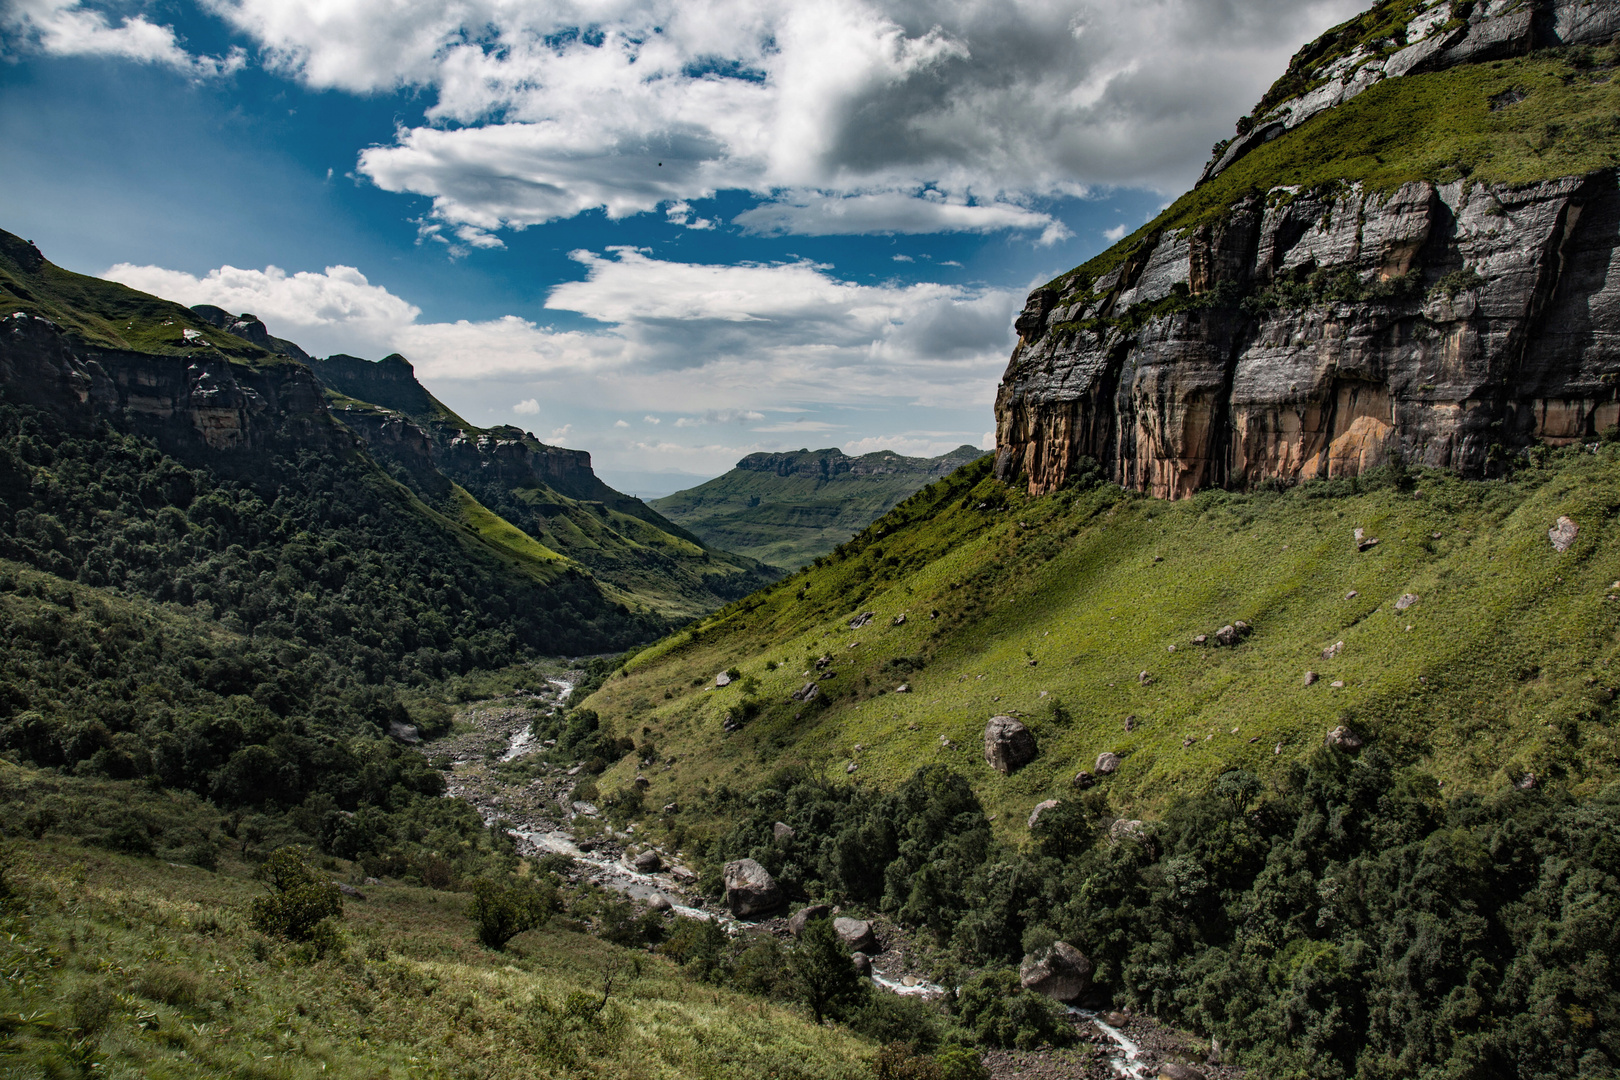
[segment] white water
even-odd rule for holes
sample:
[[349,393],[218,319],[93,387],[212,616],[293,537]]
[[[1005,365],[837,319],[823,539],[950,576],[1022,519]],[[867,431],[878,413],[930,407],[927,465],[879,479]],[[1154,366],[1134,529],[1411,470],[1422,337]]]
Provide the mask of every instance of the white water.
[[615,861],[599,858],[581,850],[568,833],[559,831],[548,832],[512,830],[511,835],[520,838],[541,852],[563,854],[592,871],[598,884],[646,903],[658,896],[669,902],[671,910],[684,917],[719,921],[730,930],[737,925],[734,921],[708,911],[676,903],[679,892],[669,874],[640,874]]
[[[525,725],[510,736],[507,749],[501,756],[501,761],[510,761],[536,750],[535,738],[529,725]],[[548,678],[547,683],[559,688],[556,704],[560,706],[564,704],[574,689],[574,683],[561,679]]]
[[1121,1031],[1105,1022],[1097,1013],[1070,1006],[1068,1011],[1091,1022],[1115,1044],[1116,1052],[1110,1056],[1109,1063],[1118,1076],[1132,1080],[1145,1080],[1151,1073],[1149,1066],[1141,1060],[1142,1054],[1140,1046],[1126,1036]]
[[913,986],[907,986],[901,981],[893,980],[888,978],[874,968],[871,977],[872,981],[877,985],[894,993],[905,996],[918,996],[929,997],[940,996],[944,994],[944,989],[934,984],[919,981]]

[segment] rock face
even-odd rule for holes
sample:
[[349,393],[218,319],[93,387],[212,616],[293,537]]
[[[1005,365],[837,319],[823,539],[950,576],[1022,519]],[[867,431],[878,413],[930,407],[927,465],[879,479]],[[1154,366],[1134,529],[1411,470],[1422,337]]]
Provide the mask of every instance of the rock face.
[[[1096,280],[1073,274],[1034,293],[1015,323],[1020,338],[998,391],[996,476],[1007,482],[1024,476],[1032,495],[1058,490],[1088,456],[1115,482],[1165,498],[1186,498],[1201,488],[1351,476],[1394,460],[1484,475],[1493,445],[1563,444],[1591,438],[1620,419],[1614,388],[1620,366],[1620,195],[1613,169],[1516,186],[1414,182],[1388,193],[1349,184],[1334,191],[1280,189],[1233,203],[1221,223],[1150,234]],[[1275,105],[1205,173],[1212,178],[1239,156],[1383,79],[1525,53],[1544,45],[1605,43],[1620,27],[1620,7],[1577,0],[1492,1],[1473,5],[1465,23],[1451,28],[1443,4],[1413,23],[1407,48],[1371,59],[1359,53],[1308,95]],[[1263,301],[1266,289],[1312,276],[1354,278],[1360,298]],[[1208,303],[1176,306],[1177,296]]]
[[1025,988],[1065,1003],[1076,1001],[1090,988],[1093,965],[1077,948],[1059,940],[1044,952],[1025,956],[1020,966],[1020,981]]
[[768,872],[755,860],[746,858],[725,863],[724,870],[725,900],[732,914],[740,918],[766,913],[776,908],[782,901],[780,888]]
[[833,928],[840,940],[853,952],[876,952],[876,939],[869,921],[841,917],[833,920]]
[[1037,749],[1033,736],[1023,724],[1009,716],[995,716],[989,721],[984,732],[984,754],[986,762],[1003,774],[1009,774],[1035,758]]

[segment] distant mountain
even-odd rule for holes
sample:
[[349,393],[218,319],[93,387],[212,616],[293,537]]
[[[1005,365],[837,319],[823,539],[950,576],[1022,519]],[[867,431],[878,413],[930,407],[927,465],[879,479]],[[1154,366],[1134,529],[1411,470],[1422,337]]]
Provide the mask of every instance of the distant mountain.
[[982,456],[985,452],[966,444],[935,458],[910,458],[886,450],[852,458],[836,448],[748,455],[728,473],[706,483],[650,502],[653,508],[712,544],[790,570],[829,552],[927,484]]
[[634,497],[610,488],[595,475],[587,452],[549,446],[515,426],[476,427],[450,411],[417,381],[409,361],[396,354],[375,362],[341,354],[307,363],[328,392],[329,405],[343,423],[363,436],[374,454],[426,502],[481,529],[515,527],[540,544],[588,568],[601,582],[635,604],[678,619],[702,615],[777,579],[781,574],[763,563],[713,547]]

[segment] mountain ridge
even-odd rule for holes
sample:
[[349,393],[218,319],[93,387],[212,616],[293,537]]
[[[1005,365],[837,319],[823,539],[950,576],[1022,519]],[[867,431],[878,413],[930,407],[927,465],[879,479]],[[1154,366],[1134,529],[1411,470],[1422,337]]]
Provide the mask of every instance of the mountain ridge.
[[651,506],[717,545],[790,569],[824,555],[924,485],[982,456],[985,452],[966,444],[934,458],[911,458],[886,450],[851,457],[837,448],[753,453],[742,458],[730,472],[697,486],[652,501]]

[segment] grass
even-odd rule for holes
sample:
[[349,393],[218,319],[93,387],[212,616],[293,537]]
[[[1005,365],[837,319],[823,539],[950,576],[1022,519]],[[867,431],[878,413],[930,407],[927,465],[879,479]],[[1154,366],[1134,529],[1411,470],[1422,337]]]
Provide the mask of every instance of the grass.
[[[818,1027],[792,1009],[691,982],[662,957],[620,948],[559,925],[516,937],[505,954],[479,947],[466,914],[467,895],[395,884],[365,887],[366,900],[346,900],[342,952],[319,960],[307,949],[263,937],[246,924],[246,908],[265,889],[250,878],[251,865],[228,857],[213,871],[83,847],[49,834],[12,847],[7,879],[15,892],[0,915],[0,959],[8,976],[0,988],[0,1033],[9,1077],[97,1076],[113,1078],[516,1077],[851,1077],[864,1074],[873,1047],[837,1028]],[[591,1011],[613,969],[619,972],[604,1009]],[[18,769],[0,767],[7,786],[27,782]],[[331,863],[332,877],[350,879],[347,864]]]
[[[31,270],[27,264],[34,257],[23,240],[0,229],[0,305],[7,316],[16,310],[47,318],[74,337],[90,345],[160,355],[224,355],[233,361],[256,367],[269,367],[291,362],[205,322],[182,305],[146,294],[116,283],[70,272],[47,262]],[[182,343],[187,328],[202,333],[211,346],[206,349]]]
[[563,555],[551,550],[482,505],[460,485],[452,485],[452,494],[460,510],[460,519],[463,524],[490,545],[506,550],[515,557],[544,563],[566,561]]
[[[1442,474],[1306,484],[1286,492],[1208,493],[1174,504],[1110,488],[1032,498],[987,478],[982,463],[921,492],[847,546],[843,557],[802,572],[637,655],[586,702],[619,734],[651,739],[677,764],[649,774],[648,806],[677,802],[696,811],[722,786],[744,790],[778,767],[798,762],[851,782],[892,786],[922,764],[942,761],[967,774],[1002,828],[1017,834],[1032,804],[1069,791],[1072,778],[1106,750],[1124,758],[1105,790],[1118,812],[1146,816],[1236,766],[1274,777],[1342,722],[1459,787],[1494,788],[1532,774],[1586,792],[1615,776],[1620,757],[1609,701],[1618,689],[1619,567],[1620,447],[1606,443],[1595,452],[1562,451],[1506,480],[1473,483]],[[981,734],[989,716],[1014,714],[1033,729],[1042,753],[1031,766],[1004,778],[983,764]],[[823,654],[833,658],[821,708],[788,701]],[[1192,639],[1241,618],[1255,630],[1238,648],[1193,645]],[[1569,552],[1555,553],[1545,534],[1560,514],[1576,519],[1582,531]],[[604,794],[632,780],[634,762],[626,758],[600,780]],[[1360,553],[1351,535],[1357,526],[1381,543]],[[743,678],[713,690],[714,673],[736,667]],[[757,715],[729,736],[723,722],[751,711]],[[847,623],[867,610],[877,617],[856,631]],[[1398,613],[1394,601],[1409,592],[1419,600]],[[1343,640],[1343,652],[1328,660],[1322,651]]]
[[[1563,50],[1382,81],[1352,100],[1315,117],[1285,135],[1250,152],[1211,181],[1189,191],[1149,223],[1072,272],[1091,282],[1117,266],[1149,237],[1217,221],[1246,196],[1264,197],[1278,189],[1317,190],[1355,183],[1370,192],[1390,192],[1409,182],[1424,180],[1442,184],[1465,178],[1475,183],[1515,185],[1593,172],[1620,164],[1620,82],[1613,79],[1616,49]],[[1518,94],[1525,95],[1516,102],[1493,108],[1493,103]]]

